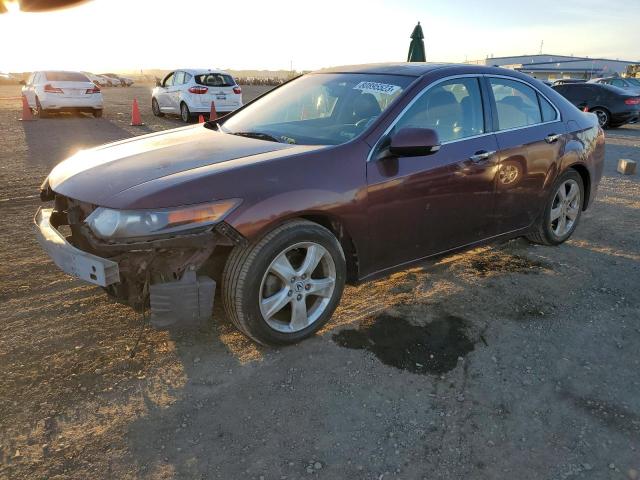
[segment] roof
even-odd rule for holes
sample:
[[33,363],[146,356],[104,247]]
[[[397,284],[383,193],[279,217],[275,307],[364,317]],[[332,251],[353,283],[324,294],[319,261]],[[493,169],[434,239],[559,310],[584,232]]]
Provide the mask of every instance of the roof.
[[383,63],[339,66],[317,70],[312,73],[355,73],[378,74],[387,74],[411,76],[418,77],[437,69],[448,66],[453,66],[456,64],[451,64],[420,62],[409,63],[407,62],[399,62],[395,63]]
[[504,75],[508,72],[515,72],[499,67],[492,67],[481,65],[477,65],[449,63],[396,62],[398,63],[385,63],[354,65],[339,66],[318,70],[310,73],[350,73],[373,74],[401,75],[406,76],[419,77],[431,72],[438,70],[447,69],[454,70],[453,74],[459,73],[494,74],[499,74]]
[[220,69],[214,68],[177,68],[173,70],[176,71],[183,71],[188,73],[192,75],[197,75],[207,73],[218,73],[227,74],[229,73],[225,71]]

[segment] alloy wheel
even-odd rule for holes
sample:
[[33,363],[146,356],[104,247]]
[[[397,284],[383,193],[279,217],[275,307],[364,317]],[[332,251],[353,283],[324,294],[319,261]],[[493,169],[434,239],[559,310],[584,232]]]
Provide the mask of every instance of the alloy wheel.
[[582,205],[581,198],[580,188],[577,182],[573,179],[568,179],[561,184],[554,197],[550,213],[550,228],[557,237],[562,237],[568,234],[574,226]]
[[591,111],[597,116],[600,127],[605,127],[607,124],[609,120],[609,116],[607,112],[601,109],[596,109]]
[[182,120],[186,123],[189,122],[190,116],[189,111],[187,106],[183,103],[181,106],[181,116]]
[[259,292],[260,311],[266,323],[277,332],[292,333],[300,331],[310,326],[319,319],[330,303],[336,285],[336,266],[329,252],[322,246],[314,242],[305,242],[292,245],[277,255],[267,269],[262,279]]

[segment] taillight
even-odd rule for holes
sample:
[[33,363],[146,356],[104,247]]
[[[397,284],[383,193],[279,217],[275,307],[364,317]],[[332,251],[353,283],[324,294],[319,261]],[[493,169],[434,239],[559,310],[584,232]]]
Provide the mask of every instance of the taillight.
[[95,86],[95,87],[87,89],[86,92],[86,94],[93,94],[100,93],[100,91],[101,91],[99,87]]
[[49,84],[46,84],[44,87],[44,91],[47,93],[57,93],[61,94],[63,93],[62,89],[55,87]]
[[241,88],[239,86],[235,86],[233,89],[234,94],[241,94],[242,92]]
[[188,89],[188,90],[190,93],[197,94],[204,94],[208,92],[208,88],[204,86],[193,86]]
[[629,98],[625,99],[625,104],[628,105],[640,105],[640,97],[635,97],[633,98]]

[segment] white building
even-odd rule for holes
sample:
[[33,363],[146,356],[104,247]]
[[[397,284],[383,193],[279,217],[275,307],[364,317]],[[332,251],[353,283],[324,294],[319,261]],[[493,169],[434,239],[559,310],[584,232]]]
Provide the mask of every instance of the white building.
[[609,59],[541,54],[536,55],[528,55],[504,57],[489,57],[483,60],[469,61],[465,63],[489,66],[498,66],[517,70],[543,80],[553,80],[563,78],[572,78],[587,79],[613,75],[622,75],[629,65],[640,63],[638,62]]

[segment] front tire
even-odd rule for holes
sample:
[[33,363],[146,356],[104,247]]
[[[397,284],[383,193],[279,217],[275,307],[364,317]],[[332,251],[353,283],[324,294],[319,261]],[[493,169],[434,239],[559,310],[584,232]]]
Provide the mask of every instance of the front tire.
[[535,231],[526,236],[529,240],[535,243],[546,245],[558,245],[564,242],[572,235],[576,228],[582,212],[584,198],[584,187],[582,179],[576,170],[570,169],[560,175],[555,184],[541,219]]
[[159,105],[156,99],[154,97],[152,100],[152,111],[155,117],[163,117],[164,115],[160,109]]
[[343,250],[335,236],[327,229],[317,224],[304,220],[295,220],[282,225],[246,247],[236,246],[227,260],[222,278],[222,300],[227,315],[239,330],[257,342],[266,345],[282,345],[295,343],[312,335],[328,321],[340,301],[346,278],[346,264]]
[[191,114],[188,107],[186,103],[182,102],[180,108],[180,114],[181,118],[184,123],[189,123],[191,120]]

